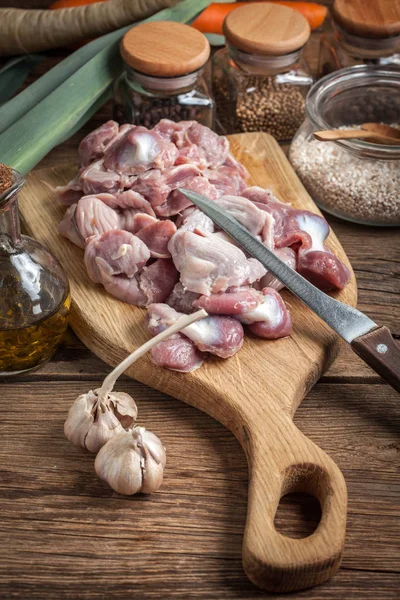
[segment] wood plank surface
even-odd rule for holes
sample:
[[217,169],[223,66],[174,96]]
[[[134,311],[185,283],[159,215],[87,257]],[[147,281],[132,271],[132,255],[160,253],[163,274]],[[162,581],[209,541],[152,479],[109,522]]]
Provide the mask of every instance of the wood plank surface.
[[[117,528],[126,509],[117,506],[108,489],[95,479],[90,456],[71,446],[58,435],[70,403],[77,394],[99,384],[109,368],[85,349],[71,332],[52,361],[41,370],[19,381],[0,384],[2,405],[0,459],[0,597],[39,600],[68,599],[109,600],[198,599],[251,600],[274,597],[284,600],[398,600],[400,585],[399,397],[346,348],[299,408],[295,416],[296,425],[334,458],[344,474],[350,498],[345,551],[341,569],[331,582],[295,594],[271,596],[255,588],[244,575],[241,564],[241,544],[246,511],[247,470],[245,456],[232,434],[205,414],[126,378],[123,387],[137,399],[143,420],[154,423],[154,431],[169,444],[168,479],[158,495],[153,512],[145,498],[126,499],[122,503],[133,502],[136,534],[128,536]],[[380,323],[388,326],[400,339],[400,229],[381,229],[353,225],[328,216],[356,272],[360,308]],[[297,536],[313,530],[319,511],[303,497],[297,504],[284,498],[278,513],[277,526]],[[43,160],[41,167],[64,163],[84,133],[78,133]],[[34,71],[33,79],[59,61],[66,54],[56,50]],[[319,32],[313,34],[306,50],[309,61],[315,69],[319,40]],[[111,116],[109,104],[82,130],[86,133]],[[51,0],[24,0],[17,7],[45,7]],[[61,475],[56,471],[65,449],[70,465]],[[85,497],[85,513],[78,514],[76,506]],[[42,424],[48,420],[54,435],[45,434]],[[57,436],[56,454],[48,452]],[[0,0],[0,6],[16,5],[9,0]],[[78,533],[84,536],[85,543],[77,542]],[[72,496],[64,493],[74,483]]]
[[[151,497],[124,498],[115,494],[94,475],[92,456],[71,445],[59,434],[71,400],[80,393],[99,384],[99,378],[83,382],[55,381],[45,386],[40,382],[8,384],[3,386],[9,406],[6,419],[2,418],[0,532],[4,541],[0,572],[0,582],[14,590],[17,597],[50,598],[60,595],[66,598],[127,598],[131,592],[137,598],[258,598],[263,595],[247,582],[240,563],[242,536],[246,513],[247,473],[245,457],[233,436],[217,422],[196,410],[135,382],[126,381],[123,388],[136,398],[143,422],[151,422],[153,431],[163,439],[169,449],[165,483],[159,493]],[[349,513],[346,551],[341,570],[332,582],[294,596],[299,598],[370,597],[382,590],[382,598],[395,598],[400,582],[398,567],[399,508],[398,449],[393,441],[399,427],[398,395],[385,385],[319,384],[296,413],[296,424],[335,459],[344,473],[349,490]],[[278,528],[297,536],[306,531],[314,516],[286,501],[278,514]],[[29,573],[21,580],[21,564],[29,564]],[[29,417],[29,431],[25,427],[27,413]]]

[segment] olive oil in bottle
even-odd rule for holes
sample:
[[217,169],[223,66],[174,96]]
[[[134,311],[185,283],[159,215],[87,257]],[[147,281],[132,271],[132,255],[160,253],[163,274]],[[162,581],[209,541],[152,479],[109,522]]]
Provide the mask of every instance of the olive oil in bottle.
[[67,326],[70,303],[70,297],[68,293],[64,302],[53,311],[45,315],[33,324],[10,328],[2,328],[2,321],[0,317],[0,376],[18,374],[39,366],[48,360],[54,353],[62,338]]
[[[68,282],[60,264],[46,248],[28,236],[21,236],[17,204],[17,195],[24,182],[22,176],[0,163],[0,378],[22,373],[39,366],[51,358],[67,327],[70,299]],[[1,185],[5,180],[9,185],[1,190]]]

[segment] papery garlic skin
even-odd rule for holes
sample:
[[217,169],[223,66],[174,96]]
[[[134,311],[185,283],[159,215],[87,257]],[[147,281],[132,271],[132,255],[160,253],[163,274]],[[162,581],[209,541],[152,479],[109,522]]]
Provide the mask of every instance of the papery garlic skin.
[[[134,422],[137,418],[137,414],[138,412],[136,404],[132,397],[128,394],[124,392],[115,392],[113,391],[108,394],[109,401],[113,404],[114,408],[114,413],[122,425],[124,429],[132,427]],[[100,392],[100,388],[95,390],[95,394]]]
[[87,394],[83,394],[77,397],[70,409],[66,420],[64,424],[64,433],[68,440],[74,444],[85,448],[85,438],[94,421],[93,409],[98,399],[96,394],[91,389]]
[[64,432],[68,440],[94,453],[98,452],[104,444],[116,435],[125,432],[124,427],[132,426],[137,417],[137,406],[132,397],[122,392],[112,392],[104,399],[99,398],[99,389],[78,396],[71,407],[64,425]]
[[154,492],[161,486],[163,479],[163,473],[166,462],[166,456],[165,449],[157,436],[142,427],[134,427],[132,430],[118,434],[108,441],[100,450],[95,461],[95,470],[98,476],[109,484],[114,491],[124,495],[132,495],[140,492],[148,494]]
[[130,495],[139,492],[142,486],[141,456],[137,451],[137,446],[130,432],[123,432],[106,443],[96,456],[95,465],[95,470],[97,475],[109,484],[112,489],[121,494]]
[[104,413],[101,409],[97,409],[97,416],[88,431],[84,442],[84,446],[89,452],[96,453],[114,436],[125,431],[120,422],[109,407],[105,407]]

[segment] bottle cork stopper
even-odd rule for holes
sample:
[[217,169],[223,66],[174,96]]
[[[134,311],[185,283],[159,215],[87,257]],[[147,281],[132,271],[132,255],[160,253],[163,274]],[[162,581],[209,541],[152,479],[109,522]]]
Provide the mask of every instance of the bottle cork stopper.
[[261,3],[250,3],[235,9],[227,15],[223,24],[223,31],[227,41],[240,50],[250,53],[262,55],[271,55],[280,56],[298,50],[308,41],[310,34],[310,27],[305,17],[298,12],[288,7],[265,2]]
[[10,167],[2,163],[0,163],[0,194],[2,194],[13,185],[13,176],[12,171]]
[[380,38],[386,38],[400,34],[400,2],[397,0],[335,0],[333,8],[333,15],[336,22],[347,32],[361,37]]
[[210,56],[210,46],[208,40],[202,33],[191,27],[180,23],[164,21],[146,23],[136,26],[126,33],[122,40],[120,48],[122,57],[127,64],[137,71],[147,75],[158,77],[173,77],[182,76],[193,72],[204,66]]

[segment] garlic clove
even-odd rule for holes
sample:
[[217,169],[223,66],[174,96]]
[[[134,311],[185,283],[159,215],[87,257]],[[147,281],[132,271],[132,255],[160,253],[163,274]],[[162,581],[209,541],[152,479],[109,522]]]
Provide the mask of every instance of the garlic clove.
[[85,438],[94,421],[93,409],[97,401],[97,396],[91,389],[87,394],[83,394],[77,397],[70,409],[66,420],[64,424],[64,433],[68,440],[74,444],[85,448]]
[[130,428],[136,420],[138,411],[137,406],[133,398],[129,394],[122,392],[110,392],[108,396],[110,402],[114,407],[114,412],[118,419],[121,423],[124,428]]
[[162,443],[158,437],[154,434],[143,427],[137,426],[136,428],[140,434],[140,440],[138,443],[148,450],[149,454],[155,462],[161,464],[164,469],[166,462],[166,454],[165,449]]
[[162,485],[165,460],[163,465],[155,460],[150,452],[148,447],[144,444],[143,448],[144,460],[144,465],[142,465],[142,483],[141,492],[147,494],[151,493],[159,488]]
[[94,421],[89,430],[86,436],[84,443],[85,448],[90,452],[97,453],[101,448],[106,443],[114,436],[124,431],[124,428],[110,407],[106,404],[97,408]]
[[142,483],[141,457],[137,450],[137,445],[130,432],[123,432],[113,438],[103,446],[97,455],[95,461],[95,470],[97,475],[102,479],[107,482],[114,491],[124,495],[131,495],[140,491]]
[[141,427],[134,427],[133,429],[116,435],[101,448],[95,460],[95,469],[98,476],[109,484],[112,489],[121,494],[130,495],[140,492],[145,493],[150,493],[156,490],[161,486],[163,479],[163,472],[166,461],[165,449],[158,437]]
[[133,398],[125,393],[110,392],[104,399],[100,399],[100,388],[80,396],[76,399],[71,408],[64,426],[65,435],[71,442],[84,448],[96,454],[104,444],[114,436],[124,431],[124,427],[132,427],[137,416],[137,407]]

